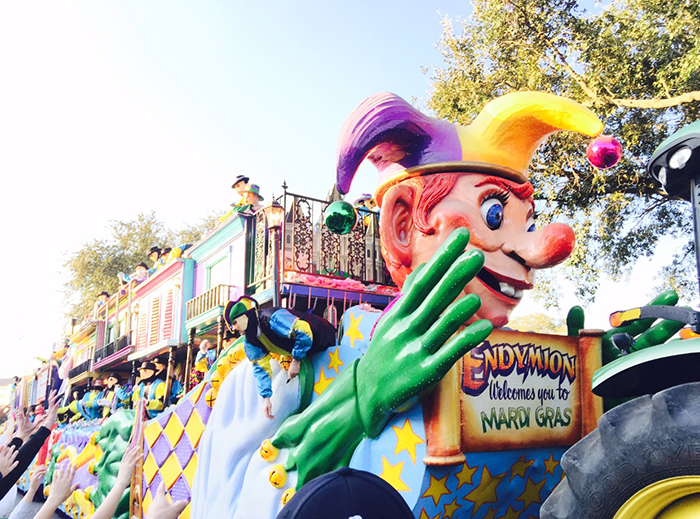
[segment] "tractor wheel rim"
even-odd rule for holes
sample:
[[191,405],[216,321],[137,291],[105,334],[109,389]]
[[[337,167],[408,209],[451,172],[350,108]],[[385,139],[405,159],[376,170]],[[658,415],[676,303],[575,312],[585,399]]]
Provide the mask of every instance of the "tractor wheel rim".
[[647,486],[636,493],[625,502],[615,515],[613,519],[680,519],[700,517],[700,476],[680,476],[659,481]]

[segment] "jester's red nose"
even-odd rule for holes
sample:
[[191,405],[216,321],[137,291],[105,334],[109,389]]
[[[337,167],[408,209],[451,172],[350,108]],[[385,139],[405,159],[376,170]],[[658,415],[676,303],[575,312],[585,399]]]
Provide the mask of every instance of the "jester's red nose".
[[552,267],[560,263],[569,257],[573,250],[575,243],[575,236],[573,230],[568,225],[561,223],[552,223],[535,232],[535,250],[528,264],[533,268],[547,268]]

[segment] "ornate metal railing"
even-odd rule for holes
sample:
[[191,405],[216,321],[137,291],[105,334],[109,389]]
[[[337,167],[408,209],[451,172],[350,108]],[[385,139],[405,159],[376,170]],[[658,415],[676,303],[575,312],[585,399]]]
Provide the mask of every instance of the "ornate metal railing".
[[99,362],[103,360],[113,354],[125,348],[129,345],[129,339],[128,335],[123,335],[101,348],[96,349],[94,357],[94,362]]
[[356,225],[349,234],[340,236],[331,232],[323,221],[323,213],[329,202],[286,192],[284,198],[287,211],[286,226],[284,232],[284,270],[310,274],[318,274],[336,277],[348,277],[359,281],[393,285],[387,272],[380,251],[379,214],[371,211],[359,211]]
[[190,300],[186,305],[186,319],[188,320],[196,317],[218,306],[225,306],[227,302],[235,297],[235,293],[236,287],[222,284],[217,286]]
[[[351,278],[359,281],[393,286],[380,252],[379,223],[379,213],[367,211],[359,213],[357,224],[349,234],[341,236],[331,232],[323,221],[323,213],[329,202],[286,192],[282,198],[286,216],[282,231],[281,260],[282,280],[291,278],[286,273],[295,272],[300,274],[319,275],[340,278]],[[251,218],[249,230],[248,291],[254,293],[271,285],[273,264],[270,234],[263,211],[259,211]]]

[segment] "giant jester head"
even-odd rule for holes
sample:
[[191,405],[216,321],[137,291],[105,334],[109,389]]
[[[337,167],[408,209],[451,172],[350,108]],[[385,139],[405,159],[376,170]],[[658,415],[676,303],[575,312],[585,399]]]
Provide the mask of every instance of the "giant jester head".
[[466,127],[425,116],[400,97],[387,93],[376,94],[362,102],[347,119],[341,131],[337,151],[337,189],[346,194],[360,163],[367,157],[379,170],[379,185],[374,196],[381,208],[380,227],[383,257],[394,281],[400,286],[415,267],[427,261],[454,229],[467,226],[471,234],[469,247],[481,249],[485,257],[484,269],[464,289],[481,297],[482,307],[474,318],[487,318],[497,327],[507,324],[510,313],[534,283],[535,270],[554,266],[567,258],[573,250],[575,240],[572,228],[557,222],[537,229],[534,220],[533,188],[528,179],[528,166],[537,147],[551,134],[563,130],[576,131],[592,137],[601,133],[603,125],[591,111],[571,100],[546,93],[520,92],[500,97],[487,104],[475,120]]

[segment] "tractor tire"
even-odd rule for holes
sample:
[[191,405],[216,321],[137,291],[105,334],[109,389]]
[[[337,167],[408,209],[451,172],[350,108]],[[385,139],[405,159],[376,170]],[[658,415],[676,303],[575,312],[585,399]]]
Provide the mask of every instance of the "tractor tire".
[[585,437],[567,451],[562,458],[561,464],[565,477],[542,506],[540,511],[542,519],[611,519],[626,501],[640,490],[656,482],[679,476],[700,475],[700,383],[696,382],[673,387],[658,393],[637,398],[608,411],[598,420],[598,428]]

